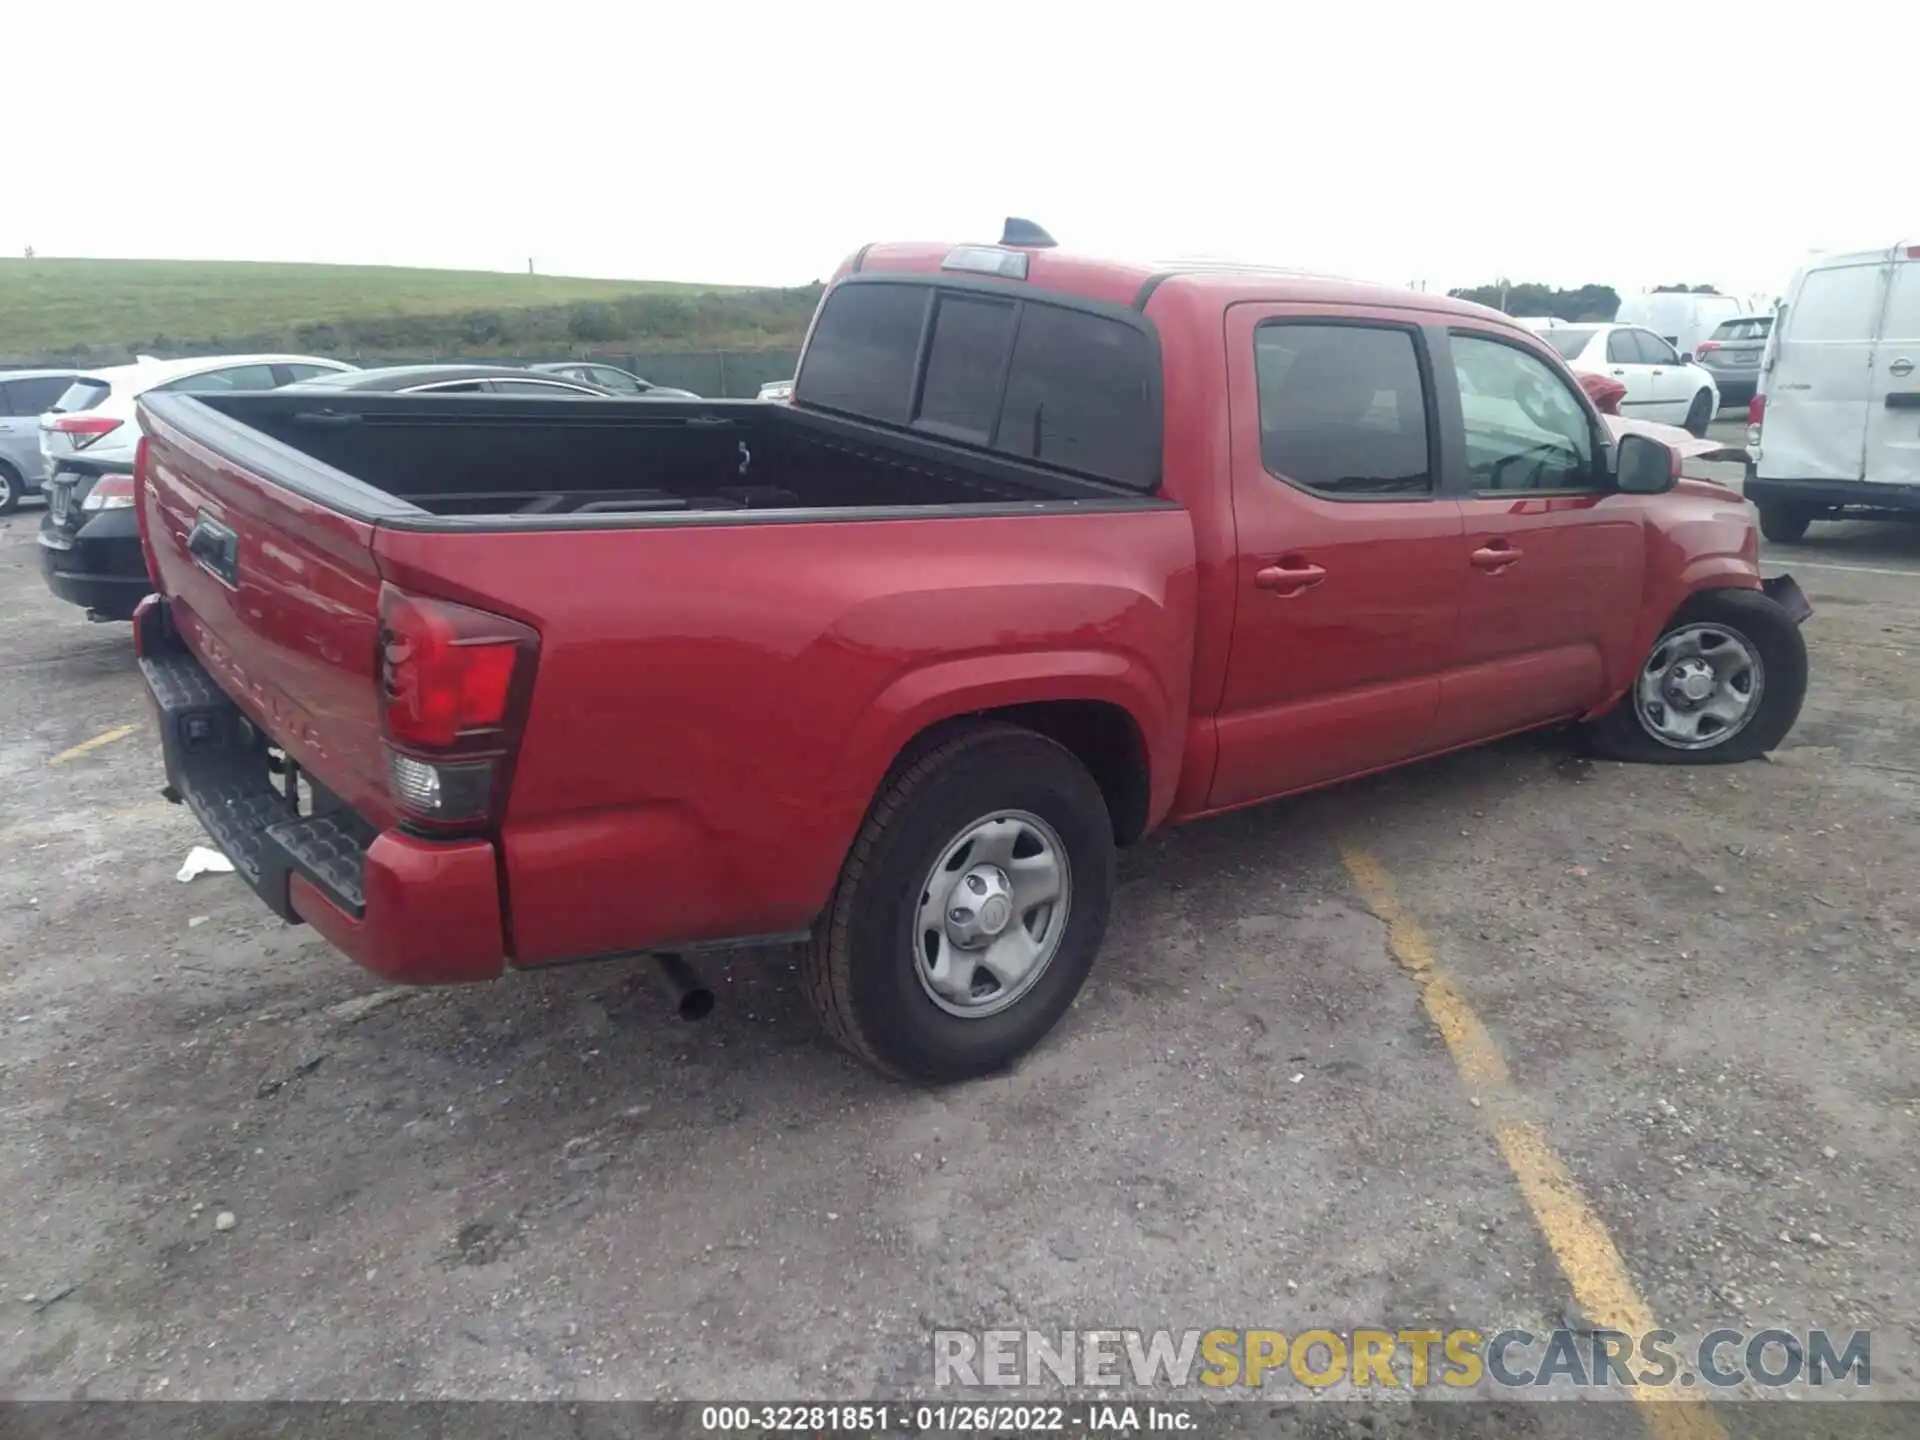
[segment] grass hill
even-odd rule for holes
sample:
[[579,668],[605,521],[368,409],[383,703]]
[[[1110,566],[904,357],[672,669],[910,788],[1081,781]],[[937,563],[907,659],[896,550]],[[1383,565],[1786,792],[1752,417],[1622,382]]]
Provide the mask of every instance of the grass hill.
[[772,290],[467,271],[246,262],[34,258],[0,258],[0,360],[107,364],[141,350],[165,355],[273,348],[356,358],[565,350],[574,346],[699,349],[751,349],[797,345],[818,298],[818,287]]

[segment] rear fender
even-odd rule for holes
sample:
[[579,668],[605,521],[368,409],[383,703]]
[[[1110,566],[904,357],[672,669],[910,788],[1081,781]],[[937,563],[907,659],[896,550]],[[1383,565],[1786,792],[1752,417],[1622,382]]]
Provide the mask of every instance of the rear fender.
[[1168,696],[1145,661],[1120,652],[1078,649],[985,654],[936,662],[896,677],[867,710],[848,738],[831,792],[841,800],[847,822],[835,868],[893,765],[916,737],[945,721],[1014,706],[1063,701],[1093,701],[1115,705],[1131,717],[1144,743],[1149,771],[1148,829],[1152,828],[1169,810],[1178,776],[1186,696]]

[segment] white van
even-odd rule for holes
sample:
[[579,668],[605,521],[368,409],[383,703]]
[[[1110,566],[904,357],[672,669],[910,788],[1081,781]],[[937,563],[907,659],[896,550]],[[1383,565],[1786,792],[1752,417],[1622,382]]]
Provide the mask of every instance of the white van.
[[1710,336],[1721,322],[1746,314],[1747,308],[1737,297],[1710,293],[1662,292],[1629,296],[1622,300],[1614,323],[1647,329],[1664,339],[1690,361],[1700,342]]
[[1844,511],[1920,517],[1920,244],[1903,243],[1887,249],[1821,256],[1795,273],[1770,335],[1756,396],[1750,408],[1746,494],[1759,508],[1762,532],[1770,540],[1788,542],[1802,538],[1811,520],[1836,518]]

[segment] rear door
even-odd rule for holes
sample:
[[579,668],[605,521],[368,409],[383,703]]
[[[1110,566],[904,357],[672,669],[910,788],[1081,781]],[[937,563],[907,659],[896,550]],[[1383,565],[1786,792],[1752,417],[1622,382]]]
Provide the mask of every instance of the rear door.
[[1762,444],[1755,472],[1760,478],[1857,481],[1863,477],[1869,411],[1874,400],[1873,353],[1887,281],[1885,261],[1863,257],[1860,261],[1806,271],[1775,326],[1771,365],[1762,379],[1766,398]]
[[[1870,381],[1863,476],[1870,482],[1920,487],[1920,261],[1901,259],[1892,266]],[[1768,416],[1770,446],[1772,416]]]
[[1651,363],[1651,386],[1657,405],[1638,417],[1676,425],[1683,424],[1698,383],[1690,368],[1682,363],[1676,349],[1663,338],[1645,330],[1632,332],[1643,360]]
[[1388,765],[1426,749],[1439,696],[1439,678],[1465,579],[1459,506],[1439,493],[1432,369],[1418,315],[1386,309],[1345,312],[1336,318],[1295,305],[1242,304],[1229,307],[1226,324],[1233,507],[1237,533],[1235,618],[1218,726],[1218,760],[1209,805],[1236,805]]
[[1516,336],[1466,324],[1447,331],[1439,376],[1446,437],[1446,489],[1459,497],[1465,527],[1455,561],[1465,585],[1452,653],[1441,689],[1434,741],[1452,746],[1587,712],[1609,693],[1608,661],[1629,651],[1637,618],[1645,550],[1641,499],[1612,493],[1604,446],[1575,387]]

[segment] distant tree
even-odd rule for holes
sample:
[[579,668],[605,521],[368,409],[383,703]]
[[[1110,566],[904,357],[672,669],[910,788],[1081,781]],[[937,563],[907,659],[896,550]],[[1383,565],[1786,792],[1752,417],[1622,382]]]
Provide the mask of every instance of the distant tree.
[[1619,309],[1620,297],[1613,287],[1591,283],[1568,291],[1536,282],[1516,282],[1498,280],[1490,284],[1451,290],[1450,296],[1493,307],[1511,315],[1548,316],[1570,321],[1593,320],[1610,321]]
[[1714,284],[1698,284],[1692,285],[1678,284],[1656,286],[1652,293],[1683,293],[1716,294],[1720,293]]

